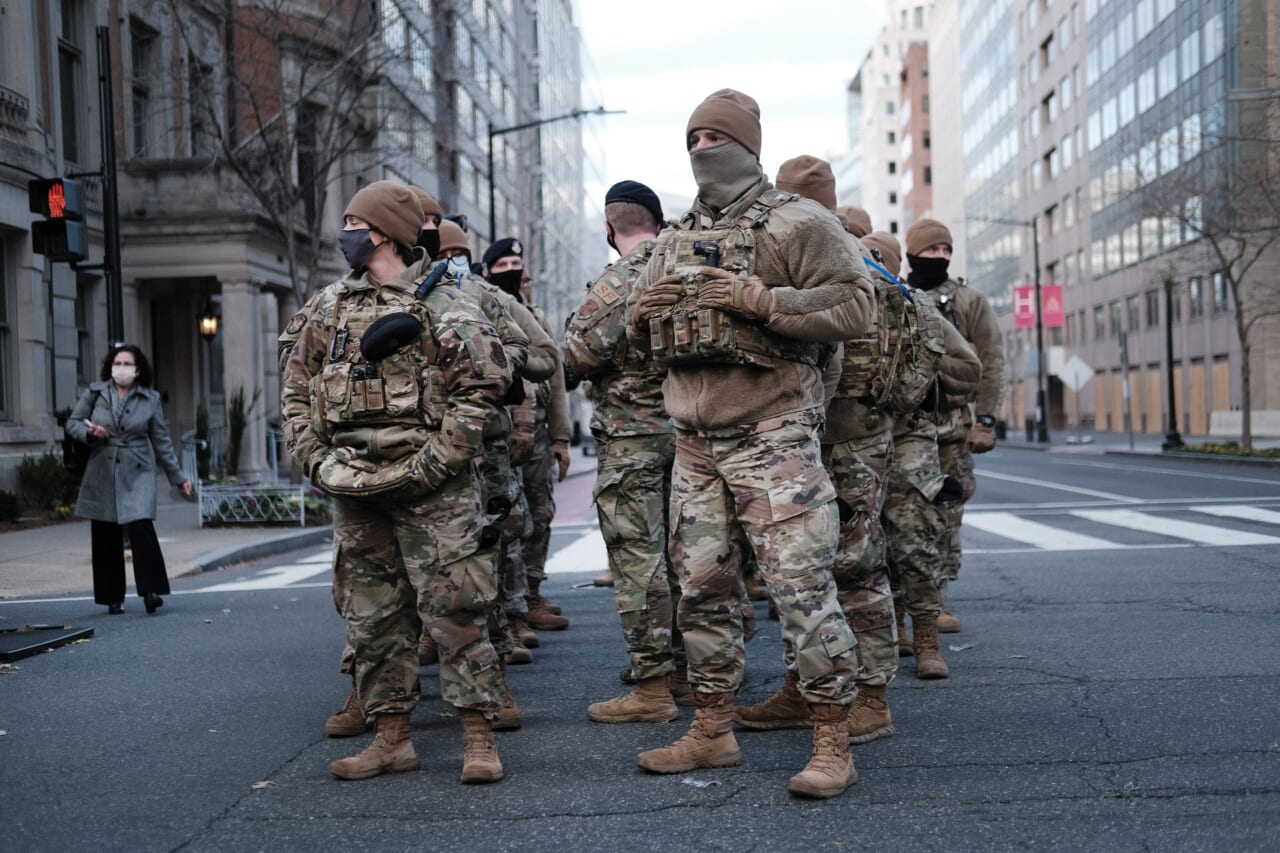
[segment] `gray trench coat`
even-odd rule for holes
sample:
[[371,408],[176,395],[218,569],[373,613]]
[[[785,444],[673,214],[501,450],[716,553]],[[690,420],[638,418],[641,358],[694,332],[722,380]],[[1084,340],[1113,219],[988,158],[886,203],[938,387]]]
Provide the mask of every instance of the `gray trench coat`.
[[[134,384],[127,394],[120,422],[114,417],[110,396],[117,394],[110,380],[92,383],[74,408],[64,429],[74,439],[90,446],[91,450],[76,507],[76,516],[120,524],[156,517],[156,460],[162,466],[170,483],[177,487],[187,479],[179,465],[162,411],[159,392]],[[103,440],[89,440],[85,418],[108,429],[111,435]]]

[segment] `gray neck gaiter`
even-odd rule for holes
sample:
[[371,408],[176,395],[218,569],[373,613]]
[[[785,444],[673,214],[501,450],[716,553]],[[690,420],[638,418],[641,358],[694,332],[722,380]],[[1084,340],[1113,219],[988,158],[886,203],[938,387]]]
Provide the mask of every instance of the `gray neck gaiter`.
[[756,156],[734,140],[711,148],[697,150],[690,154],[691,167],[699,190],[699,198],[709,207],[717,211],[725,210],[755,184],[765,177]]

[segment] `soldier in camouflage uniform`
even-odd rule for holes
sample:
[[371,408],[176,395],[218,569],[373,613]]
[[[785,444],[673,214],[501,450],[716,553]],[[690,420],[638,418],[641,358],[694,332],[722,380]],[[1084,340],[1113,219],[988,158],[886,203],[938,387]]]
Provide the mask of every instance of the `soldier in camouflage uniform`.
[[668,722],[679,716],[671,686],[675,678],[688,695],[680,639],[674,627],[674,605],[679,599],[679,585],[667,555],[667,506],[676,439],[661,396],[665,371],[627,343],[625,311],[634,283],[651,258],[663,220],[659,199],[647,186],[625,180],[612,186],[606,195],[605,222],[609,243],[622,257],[599,276],[568,322],[564,354],[569,367],[589,382],[594,410],[591,427],[598,451],[598,474],[594,491],[602,536],[606,544],[618,611],[637,686],[630,694],[589,706],[589,719],[605,723]]
[[335,600],[347,622],[357,691],[363,714],[374,719],[377,733],[372,744],[358,755],[334,762],[330,769],[337,778],[357,779],[418,768],[408,721],[419,694],[416,652],[424,612],[440,651],[442,695],[459,709],[464,731],[463,782],[496,782],[503,774],[489,720],[498,718],[502,691],[498,657],[487,637],[488,610],[496,594],[493,547],[498,533],[486,525],[472,464],[511,377],[502,343],[474,303],[455,288],[422,288],[422,264],[411,254],[425,218],[418,200],[406,187],[379,180],[358,192],[347,207],[338,241],[354,273],[316,294],[285,330],[296,339],[284,367],[282,401],[286,438],[295,460],[312,481],[335,498]]
[[980,291],[965,286],[962,280],[949,276],[948,268],[952,250],[952,237],[946,226],[934,219],[917,220],[908,230],[906,237],[911,284],[930,293],[947,318],[969,343],[982,362],[982,377],[976,393],[944,411],[938,419],[940,460],[944,474],[960,482],[961,500],[947,502],[945,509],[945,528],[940,546],[942,578],[940,582],[945,603],[938,622],[939,633],[954,633],[960,630],[959,621],[945,606],[947,584],[958,576],[961,558],[960,534],[964,505],[976,491],[973,454],[993,450],[995,413],[1000,407],[1003,390],[1003,354],[1002,337],[991,305]]
[[[850,742],[863,743],[894,733],[885,689],[898,668],[892,596],[885,559],[885,539],[880,520],[885,498],[885,482],[892,451],[891,419],[887,413],[868,404],[870,378],[876,355],[872,348],[873,334],[844,341],[839,358],[833,360],[828,372],[831,388],[826,401],[826,425],[822,435],[822,459],[838,496],[841,512],[840,544],[833,568],[841,608],[859,643],[858,693],[849,718]],[[801,694],[790,645],[784,649],[789,667],[782,689],[762,702],[735,710],[735,721],[746,728],[763,730],[809,727],[812,723]],[[824,160],[806,155],[786,161],[777,172],[776,187],[800,194],[836,212],[835,180],[829,164]],[[875,263],[854,240],[865,261]],[[853,228],[841,213],[846,229]]]
[[861,259],[832,215],[810,200],[775,190],[760,168],[760,110],[752,98],[734,90],[720,90],[702,102],[689,119],[686,142],[699,192],[695,203],[676,228],[663,234],[636,286],[636,298],[627,310],[632,341],[669,365],[663,399],[678,433],[671,502],[671,557],[682,583],[678,614],[697,708],[690,732],[670,746],[641,753],[636,761],[649,772],[672,773],[741,763],[732,729],[733,697],[743,672],[741,541],[749,543],[779,614],[782,631],[794,648],[801,690],[813,719],[813,753],[807,767],[788,784],[792,794],[813,797],[835,797],[857,780],[848,746],[847,717],[855,693],[856,641],[841,612],[831,571],[838,545],[839,522],[834,489],[822,465],[818,431],[823,419],[822,367],[835,342],[864,333],[872,319],[874,292]]
[[[922,410],[896,418],[893,424],[893,454],[888,474],[888,488],[882,516],[886,536],[888,569],[895,596],[896,625],[900,652],[916,655],[916,678],[926,679],[945,678],[950,672],[940,653],[937,638],[937,618],[942,606],[938,580],[941,561],[937,541],[945,526],[946,505],[958,497],[957,485],[943,476],[938,455],[936,411],[943,405],[973,392],[981,373],[981,363],[955,328],[944,321],[945,353],[939,368],[938,392]],[[899,273],[900,251],[896,238],[885,232],[872,232],[863,242],[877,251],[889,273],[895,276]],[[913,642],[906,644],[903,619],[906,612],[912,615]],[[929,299],[923,291],[913,291],[914,299]]]
[[[550,540],[550,526],[555,514],[553,462],[558,469],[559,480],[563,481],[569,469],[567,402],[563,370],[558,367],[549,380],[537,384],[533,402],[533,448],[522,468],[524,492],[529,508],[531,530],[524,538],[524,557],[528,587],[528,624],[539,630],[562,630],[570,624],[559,607],[541,595],[540,587],[546,578],[545,566]],[[488,282],[525,303],[523,245],[515,238],[503,238],[492,243],[484,253],[483,259]],[[544,314],[530,303],[526,304],[546,333],[555,337]],[[522,417],[516,428],[527,426]]]

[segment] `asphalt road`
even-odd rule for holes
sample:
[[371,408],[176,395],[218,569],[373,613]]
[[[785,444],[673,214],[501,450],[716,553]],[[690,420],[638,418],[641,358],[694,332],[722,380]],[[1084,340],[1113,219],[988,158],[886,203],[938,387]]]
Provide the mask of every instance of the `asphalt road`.
[[[854,748],[861,782],[837,800],[816,803],[790,799],[785,782],[808,758],[807,732],[739,733],[741,768],[652,777],[634,767],[634,754],[680,736],[692,712],[668,725],[602,726],[586,721],[585,706],[621,691],[616,672],[625,660],[610,591],[579,586],[602,568],[591,531],[581,523],[581,495],[565,494],[576,515],[556,531],[549,593],[573,620],[569,631],[543,634],[534,665],[510,669],[525,728],[499,737],[507,778],[495,786],[462,786],[460,725],[440,699],[434,668],[424,670],[424,696],[413,721],[422,772],[338,783],[326,768],[362,743],[324,739],[323,720],[340,704],[349,685],[336,670],[343,634],[327,589],[324,554],[313,549],[216,574],[180,579],[159,616],[147,617],[133,598],[123,618],[83,600],[0,603],[0,628],[40,621],[94,626],[94,639],[20,661],[0,676],[0,851],[669,850],[949,849],[1274,850],[1280,842],[1280,499],[1280,470],[1007,449],[985,456],[964,539],[968,555],[951,598],[965,631],[944,638],[952,677],[941,682],[917,682],[907,658],[889,692],[896,736]],[[783,675],[777,631],[761,607],[741,701],[759,701],[779,686]]]

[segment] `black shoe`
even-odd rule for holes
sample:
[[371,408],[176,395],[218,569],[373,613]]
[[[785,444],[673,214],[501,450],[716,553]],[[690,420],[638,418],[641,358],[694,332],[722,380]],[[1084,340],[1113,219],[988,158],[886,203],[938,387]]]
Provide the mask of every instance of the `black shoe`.
[[157,593],[149,593],[143,598],[147,614],[154,614],[156,610],[164,604],[163,600]]
[[108,615],[120,615],[124,613],[122,603],[114,603],[109,605],[108,606]]

